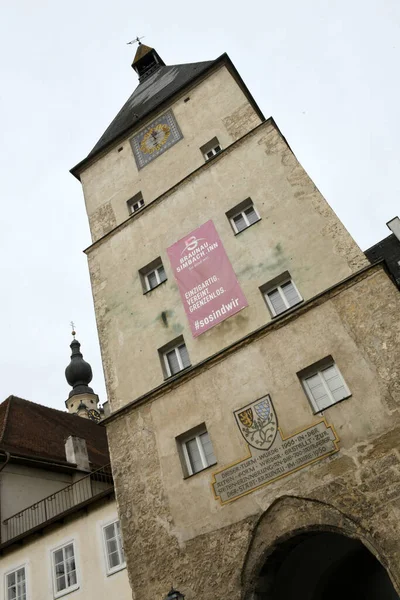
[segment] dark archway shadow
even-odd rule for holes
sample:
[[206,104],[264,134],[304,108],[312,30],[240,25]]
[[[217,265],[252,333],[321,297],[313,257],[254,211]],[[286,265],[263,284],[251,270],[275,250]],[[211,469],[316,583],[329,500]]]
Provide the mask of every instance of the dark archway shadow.
[[259,574],[259,578],[254,591],[253,600],[400,600],[385,569],[372,553],[358,540],[347,537],[338,533],[320,531],[299,534],[279,545],[267,559]]

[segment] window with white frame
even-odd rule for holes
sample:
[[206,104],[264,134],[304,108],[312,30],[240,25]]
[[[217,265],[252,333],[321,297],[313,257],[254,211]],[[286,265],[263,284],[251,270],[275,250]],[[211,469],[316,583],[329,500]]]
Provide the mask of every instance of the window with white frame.
[[26,600],[27,595],[26,590],[26,574],[25,567],[21,567],[6,574],[6,600]]
[[160,256],[157,259],[139,271],[141,276],[143,289],[144,293],[148,292],[167,280],[166,273],[162,262]]
[[103,527],[103,535],[107,565],[107,573],[111,574],[125,566],[125,560],[120,527],[120,523],[118,520]]
[[74,543],[72,542],[52,551],[53,573],[54,589],[55,597],[61,596],[67,592],[72,591],[78,587],[77,573],[76,568],[75,558]]
[[242,202],[238,205],[226,213],[230,221],[233,230],[236,234],[246,229],[261,219],[258,212],[251,199],[249,198]]
[[293,280],[289,278],[272,287],[264,286],[261,289],[268,307],[273,317],[282,313],[301,302],[302,302],[302,298]]
[[189,356],[183,337],[180,338],[160,349],[159,352],[162,363],[164,373],[167,378],[172,376],[192,365],[191,364]]
[[217,137],[214,137],[214,138],[202,146],[201,146],[200,150],[202,153],[206,161],[210,160],[212,158],[220,152],[221,152],[222,148],[220,143],[219,142]]
[[315,413],[319,412],[336,403],[350,396],[351,394],[337,366],[331,356],[299,373],[300,379],[307,396]]
[[212,465],[216,464],[216,458],[214,454],[213,447],[207,430],[205,424],[199,426],[177,438],[178,447],[180,451],[185,476],[193,475],[203,470]]
[[129,209],[130,214],[132,214],[136,212],[141,209],[144,205],[144,200],[141,192],[140,192],[127,201],[128,211]]

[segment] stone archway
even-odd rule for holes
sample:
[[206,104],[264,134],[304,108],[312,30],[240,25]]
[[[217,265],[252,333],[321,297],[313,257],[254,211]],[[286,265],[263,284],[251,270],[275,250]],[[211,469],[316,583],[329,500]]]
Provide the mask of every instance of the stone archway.
[[[247,554],[242,573],[242,600],[290,600],[294,598],[303,600],[331,600],[335,597],[352,598],[356,597],[370,599],[377,597],[387,600],[398,600],[395,588],[399,589],[399,566],[395,556],[390,562],[390,549],[378,548],[372,535],[365,532],[359,524],[333,507],[318,501],[295,497],[281,497],[275,501],[261,517],[255,529]],[[358,595],[352,590],[351,571],[358,568],[359,578],[364,590],[357,588]],[[386,595],[371,595],[374,586],[382,587]],[[314,556],[318,557],[313,566],[310,562]]]

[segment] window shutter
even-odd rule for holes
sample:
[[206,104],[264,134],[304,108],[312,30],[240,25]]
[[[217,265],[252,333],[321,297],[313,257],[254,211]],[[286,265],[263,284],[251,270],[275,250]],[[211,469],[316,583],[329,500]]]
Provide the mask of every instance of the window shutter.
[[246,217],[247,217],[250,224],[250,225],[256,222],[259,218],[256,212],[253,207],[254,206],[251,206],[245,210]]
[[292,282],[293,281],[289,281],[281,286],[281,288],[290,307],[294,306],[296,304],[302,300],[297,292],[297,291]]
[[237,231],[240,232],[246,228],[247,227],[246,223],[242,214],[240,212],[240,214],[234,217],[233,220],[235,224]]
[[176,350],[174,349],[166,354],[167,359],[171,374],[172,375],[176,374],[177,373],[181,370],[179,364],[176,352]]
[[214,454],[212,445],[209,436],[208,432],[206,432],[200,435],[200,439],[203,449],[206,458],[207,466],[216,463],[216,459]]
[[147,276],[147,279],[149,284],[149,288],[152,289],[157,285],[157,277],[155,271],[151,271]]
[[268,293],[268,297],[272,305],[275,315],[277,315],[285,311],[287,308],[278,290],[277,289]]
[[161,282],[165,281],[167,279],[166,276],[165,270],[162,264],[157,270],[158,270],[159,277]]
[[186,446],[192,471],[193,473],[197,473],[203,469],[203,465],[201,459],[201,458],[196,439],[193,439],[186,442]]
[[346,397],[348,393],[339,374],[335,365],[331,365],[331,366],[323,370],[322,374],[331,393],[335,401],[339,401]]
[[185,368],[191,365],[187,349],[185,344],[181,344],[178,349],[183,366],[183,368]]
[[305,382],[310,392],[311,396],[314,401],[314,407],[317,412],[322,410],[332,404],[331,400],[323,384],[320,373],[316,373],[316,374],[312,376],[305,379]]

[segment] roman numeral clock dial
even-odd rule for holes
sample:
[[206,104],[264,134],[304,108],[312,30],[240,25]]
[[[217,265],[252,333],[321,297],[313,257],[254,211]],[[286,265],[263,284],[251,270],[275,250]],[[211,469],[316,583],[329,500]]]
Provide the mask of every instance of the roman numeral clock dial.
[[135,135],[130,141],[138,169],[140,169],[171,147],[183,137],[171,109],[161,116],[156,119],[145,128]]

